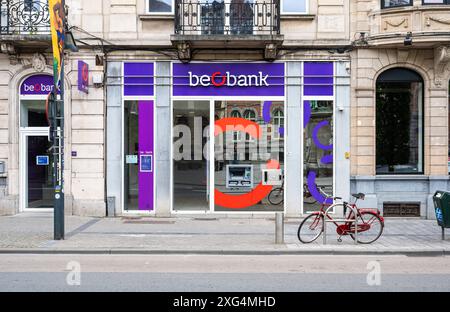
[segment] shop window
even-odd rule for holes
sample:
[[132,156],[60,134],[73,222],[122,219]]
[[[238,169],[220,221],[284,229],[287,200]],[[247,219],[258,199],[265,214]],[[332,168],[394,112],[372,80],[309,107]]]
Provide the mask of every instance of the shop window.
[[174,12],[174,0],[147,0],[147,12],[151,14],[173,14]]
[[388,8],[406,6],[412,6],[413,4],[413,0],[381,0],[381,7],[384,8]]
[[302,14],[307,13],[307,1],[309,0],[281,0],[281,13],[284,14]]
[[376,87],[376,170],[377,174],[423,174],[423,80],[417,73],[411,70],[402,68],[394,68],[386,71],[379,76]]
[[[251,121],[256,122],[257,120],[256,116],[256,112],[253,110],[249,109],[244,111],[244,116],[243,118],[248,120]],[[246,134],[246,141],[251,141],[254,139],[248,134]]]
[[[239,110],[233,110],[231,113],[230,117],[233,118],[242,118],[242,116]],[[241,140],[241,132],[237,131],[233,133],[233,140],[236,142]]]

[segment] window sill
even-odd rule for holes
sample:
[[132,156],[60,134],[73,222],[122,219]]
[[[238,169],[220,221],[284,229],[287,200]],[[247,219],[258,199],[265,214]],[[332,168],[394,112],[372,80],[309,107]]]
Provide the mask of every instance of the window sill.
[[280,17],[281,20],[314,20],[316,16],[315,14],[281,14]]
[[143,14],[138,16],[140,20],[173,20],[175,16],[173,15],[175,14]]

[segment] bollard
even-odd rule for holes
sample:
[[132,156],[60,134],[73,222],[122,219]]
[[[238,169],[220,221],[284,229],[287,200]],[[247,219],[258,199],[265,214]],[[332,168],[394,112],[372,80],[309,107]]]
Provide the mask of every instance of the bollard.
[[281,212],[277,212],[275,216],[275,243],[278,244],[284,244],[284,213]]

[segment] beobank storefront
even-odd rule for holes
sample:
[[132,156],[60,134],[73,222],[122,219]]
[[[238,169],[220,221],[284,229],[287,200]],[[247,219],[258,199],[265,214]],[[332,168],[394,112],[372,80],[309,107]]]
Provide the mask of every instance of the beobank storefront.
[[167,216],[190,214],[262,214],[283,211],[292,216],[317,210],[327,194],[348,198],[350,187],[350,78],[348,61],[224,62],[193,62],[186,64],[173,61],[109,61],[107,68],[107,120],[106,125],[108,215],[140,214]]

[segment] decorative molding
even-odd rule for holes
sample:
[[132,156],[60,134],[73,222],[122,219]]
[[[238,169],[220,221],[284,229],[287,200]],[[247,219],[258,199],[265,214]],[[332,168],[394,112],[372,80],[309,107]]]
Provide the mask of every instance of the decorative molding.
[[431,16],[427,16],[426,21],[426,26],[430,27],[431,25],[431,21],[432,21],[443,24],[448,25],[450,25],[450,19],[445,20],[437,18]]
[[39,53],[35,53],[32,58],[31,60],[31,64],[33,68],[34,69],[38,72],[43,72],[46,68],[46,59],[44,55]]
[[434,75],[435,85],[439,87],[439,88],[443,87],[443,81],[446,77],[445,78],[445,73],[449,64],[450,64],[450,46],[441,46],[434,49]]
[[404,28],[408,28],[409,24],[408,22],[408,18],[403,18],[401,21],[396,23],[392,21],[388,20],[384,20],[384,30],[387,30],[389,27],[390,26],[394,28],[400,27],[400,26],[404,24]]

